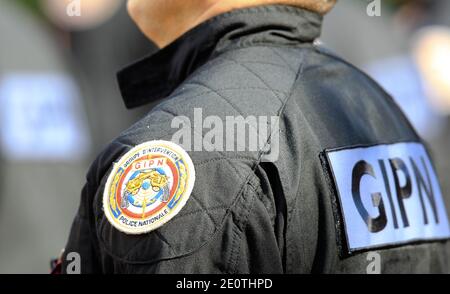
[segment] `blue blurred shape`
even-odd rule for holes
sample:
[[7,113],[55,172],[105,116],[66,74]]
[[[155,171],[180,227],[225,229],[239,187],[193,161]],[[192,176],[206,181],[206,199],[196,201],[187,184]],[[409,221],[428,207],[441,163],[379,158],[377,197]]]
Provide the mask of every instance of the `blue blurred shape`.
[[394,99],[399,105],[421,136],[427,139],[431,139],[439,135],[443,129],[445,121],[443,117],[434,111],[425,93],[423,80],[413,60],[410,56],[406,55],[381,60],[371,64],[366,68],[368,72]]
[[46,161],[78,161],[86,156],[90,147],[90,139],[88,135],[87,126],[84,116],[81,110],[81,102],[77,87],[72,79],[68,75],[53,73],[17,73],[8,75],[0,79],[0,148],[4,156],[9,160]]

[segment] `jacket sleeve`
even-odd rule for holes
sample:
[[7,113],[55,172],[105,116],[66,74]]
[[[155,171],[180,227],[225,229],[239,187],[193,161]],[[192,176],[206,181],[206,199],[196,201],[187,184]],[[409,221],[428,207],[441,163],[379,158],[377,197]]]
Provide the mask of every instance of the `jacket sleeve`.
[[[226,175],[232,179],[222,184],[216,181],[214,175],[204,181],[198,178],[198,184],[183,214],[172,220],[161,228],[146,234],[134,236],[119,232],[103,219],[101,210],[93,207],[101,198],[104,188],[101,182],[97,187],[88,182],[83,190],[79,210],[75,218],[63,258],[63,273],[74,272],[73,257],[68,259],[70,253],[78,253],[80,260],[80,273],[125,273],[158,274],[227,273],[283,273],[283,251],[282,232],[278,225],[280,214],[275,194],[269,182],[256,176],[239,187],[230,175]],[[224,169],[214,165],[209,167],[218,171]],[[230,203],[222,206],[221,199]],[[199,167],[199,175],[204,174]],[[211,201],[206,205],[201,202]]]
[[[92,164],[86,176],[86,183],[82,190],[80,204],[72,225],[68,240],[61,258],[62,266],[61,273],[80,273],[84,274],[105,272],[105,265],[108,260],[104,260],[98,236],[97,225],[99,216],[102,212],[97,204],[101,201],[105,182],[113,164],[120,156],[128,151],[130,146],[115,140],[103,150]],[[78,268],[75,267],[79,264]]]
[[187,203],[175,217],[157,229],[144,234],[136,235],[120,232],[109,222],[103,210],[103,195],[106,181],[111,173],[115,161],[140,142],[132,144],[115,143],[99,156],[88,174],[87,183],[83,190],[79,209],[75,218],[63,258],[63,272],[71,272],[73,265],[73,259],[68,259],[70,252],[80,256],[80,273],[282,273],[284,269],[284,240],[285,206],[282,201],[284,197],[280,191],[279,184],[273,181],[274,176],[270,168],[255,164],[254,160],[233,159],[214,153],[190,153],[195,169],[195,185]]
[[[120,269],[122,273],[155,274],[260,274],[280,274],[284,272],[283,245],[277,235],[277,218],[275,208],[262,188],[255,183],[249,183],[244,186],[235,206],[230,208],[229,213],[225,217],[222,224],[218,224],[216,232],[208,238],[204,245],[192,251],[181,254],[173,258],[159,260],[155,262],[146,263],[130,262],[115,260],[115,268]],[[186,220],[182,229],[190,227],[202,230],[201,224],[192,219]],[[157,250],[154,245],[143,241],[138,246],[138,251]],[[179,244],[193,241],[181,237],[170,242],[172,247],[177,248],[185,244]],[[228,191],[223,191],[223,196],[230,196]],[[214,210],[208,213],[214,214]]]
[[62,273],[81,273],[85,274],[101,272],[100,260],[99,259],[100,254],[98,244],[95,228],[92,205],[90,199],[93,198],[92,194],[96,192],[94,187],[88,182],[83,189],[81,195],[81,200],[79,208],[72,225],[68,241],[64,250],[62,257]]

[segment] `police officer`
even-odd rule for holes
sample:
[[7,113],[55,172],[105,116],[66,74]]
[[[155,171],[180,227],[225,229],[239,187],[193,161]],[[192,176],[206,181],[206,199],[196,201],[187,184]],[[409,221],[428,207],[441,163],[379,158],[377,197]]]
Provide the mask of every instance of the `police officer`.
[[436,175],[425,145],[389,95],[366,75],[348,63],[314,44],[320,33],[323,15],[333,7],[335,1],[319,0],[245,0],[199,1],[129,0],[129,11],[141,30],[163,49],[119,72],[119,82],[126,105],[133,108],[161,99],[160,104],[110,144],[91,166],[63,259],[63,271],[74,271],[74,256],[79,256],[80,271],[84,273],[375,273],[436,273],[448,271],[448,239],[450,235],[448,218]]

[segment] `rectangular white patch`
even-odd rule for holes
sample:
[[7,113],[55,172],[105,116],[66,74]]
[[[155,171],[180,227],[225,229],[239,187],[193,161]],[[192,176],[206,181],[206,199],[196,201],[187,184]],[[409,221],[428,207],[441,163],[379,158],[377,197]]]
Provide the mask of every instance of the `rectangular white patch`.
[[446,239],[450,237],[450,232],[447,213],[436,174],[426,150],[421,143],[399,143],[390,145],[384,145],[327,151],[327,155],[338,194],[349,252],[405,244],[420,241],[426,241]]

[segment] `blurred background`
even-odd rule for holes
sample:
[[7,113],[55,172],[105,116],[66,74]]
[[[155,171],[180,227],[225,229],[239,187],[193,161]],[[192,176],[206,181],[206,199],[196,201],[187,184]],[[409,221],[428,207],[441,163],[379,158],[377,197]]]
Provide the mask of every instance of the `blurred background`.
[[[0,273],[48,273],[50,259],[58,256],[67,239],[71,223],[78,207],[79,197],[90,162],[114,137],[148,112],[151,106],[131,111],[125,109],[117,87],[115,73],[131,62],[155,51],[155,46],[138,31],[126,13],[125,0],[80,0],[81,10],[77,10],[73,0],[0,0]],[[389,92],[403,109],[421,135],[429,142],[441,178],[444,193],[450,201],[450,119],[450,0],[379,0],[381,7],[373,6],[368,15],[367,6],[379,1],[359,0],[340,0],[336,8],[326,18],[321,40],[329,49],[369,73]]]

